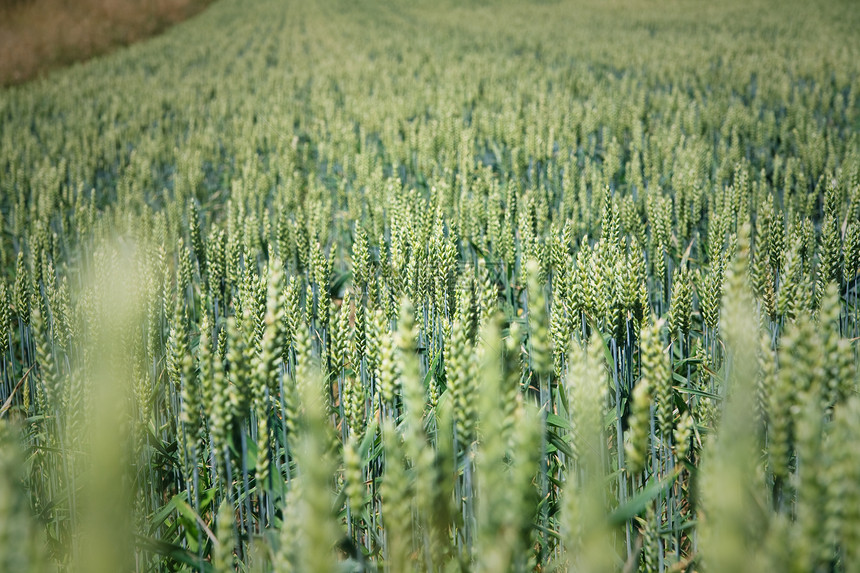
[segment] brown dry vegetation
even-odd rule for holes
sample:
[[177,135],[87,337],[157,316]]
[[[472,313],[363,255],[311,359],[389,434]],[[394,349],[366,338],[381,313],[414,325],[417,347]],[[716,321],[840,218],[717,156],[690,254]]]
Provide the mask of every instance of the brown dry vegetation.
[[200,11],[213,0],[0,0],[0,85],[11,85],[29,80],[51,69],[103,53],[115,47],[129,44],[157,33],[170,25],[183,20]]

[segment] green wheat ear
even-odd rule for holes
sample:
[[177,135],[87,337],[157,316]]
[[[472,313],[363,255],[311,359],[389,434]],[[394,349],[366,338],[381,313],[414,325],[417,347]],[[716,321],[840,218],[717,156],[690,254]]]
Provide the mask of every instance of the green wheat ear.
[[365,493],[365,482],[363,472],[363,465],[356,440],[352,438],[343,446],[343,459],[347,498],[350,508],[354,515],[360,515],[364,505]]
[[218,573],[226,573],[235,570],[234,550],[235,546],[235,538],[234,534],[235,518],[233,507],[231,502],[225,498],[221,503],[217,512],[216,523],[216,542],[212,563],[213,569]]
[[300,491],[298,505],[298,517],[301,523],[300,538],[301,546],[315,548],[309,551],[301,550],[298,556],[300,570],[327,572],[336,571],[335,546],[341,536],[341,528],[333,512],[332,480],[335,473],[335,464],[331,447],[332,441],[331,428],[327,422],[328,400],[324,390],[319,369],[311,367],[306,372],[307,379],[297,384],[304,415],[301,421],[301,429],[295,449]]
[[474,403],[477,392],[474,369],[470,367],[474,361],[470,359],[473,350],[467,339],[466,327],[459,319],[453,323],[451,340],[446,351],[446,358],[445,365],[448,390],[454,405],[454,414],[456,429],[456,439],[464,447],[468,447],[474,438],[475,412]]
[[603,357],[600,351],[603,343],[595,332],[587,346],[573,349],[569,361],[570,366],[566,382],[571,404],[570,421],[573,432],[571,443],[576,462],[569,466],[563,492],[563,505],[564,541],[570,566],[573,570],[604,571],[613,571],[614,551],[611,540],[612,536],[604,503],[606,470],[603,460],[605,452],[603,425],[604,415],[607,409],[608,377]]
[[628,465],[628,469],[631,474],[636,474],[644,469],[649,444],[652,398],[652,388],[650,378],[644,376],[634,387],[633,392],[632,405],[625,445],[625,459]]
[[724,300],[723,317],[730,357],[730,369],[727,374],[728,396],[715,441],[711,444],[703,462],[701,482],[702,510],[708,518],[701,531],[701,541],[704,560],[716,571],[732,571],[754,561],[762,541],[762,533],[766,531],[767,515],[753,510],[759,503],[763,486],[761,477],[756,467],[756,449],[754,382],[756,373],[755,340],[757,328],[755,320],[752,294],[745,280],[749,257],[749,229],[745,225],[739,235],[737,256],[728,274],[728,286]]
[[532,258],[526,265],[528,280],[528,297],[529,305],[530,353],[532,369],[539,375],[549,374],[552,370],[551,340],[549,334],[549,321],[546,310],[546,301],[543,284],[539,279],[540,264]]
[[11,310],[11,302],[8,289],[5,280],[0,280],[0,354],[5,361],[5,353],[9,350],[11,333],[10,324],[12,315]]
[[691,277],[689,271],[683,270],[675,273],[673,280],[672,294],[670,301],[670,310],[669,325],[670,333],[673,338],[679,336],[683,339],[689,332],[691,325],[692,303],[692,294],[693,294]]
[[411,552],[412,526],[409,482],[404,467],[403,451],[396,431],[392,423],[386,420],[381,427],[385,450],[385,472],[383,477],[380,495],[382,503],[382,516],[385,527],[384,563],[386,570],[391,572],[408,570],[409,564],[409,553]]
[[29,324],[30,320],[30,316],[32,295],[32,288],[23,250],[18,253],[13,295],[16,312],[18,316],[24,324]]
[[657,428],[665,441],[670,440],[674,422],[674,393],[672,387],[670,360],[664,348],[662,321],[656,321],[652,318],[650,325],[643,327],[641,349],[641,370],[642,378],[639,384],[645,383],[645,388],[641,391],[652,393],[655,406],[655,419]]

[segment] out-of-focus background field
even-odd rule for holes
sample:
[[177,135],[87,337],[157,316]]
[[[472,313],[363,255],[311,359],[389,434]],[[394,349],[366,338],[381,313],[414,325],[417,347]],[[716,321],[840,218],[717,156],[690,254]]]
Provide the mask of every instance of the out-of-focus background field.
[[161,35],[0,91],[0,572],[230,572],[577,571],[851,573],[860,567],[860,73],[860,5],[855,1],[652,0],[491,2],[221,0]]
[[199,12],[209,4],[212,0],[1,0],[0,5],[0,86],[21,83],[53,69],[94,56],[148,37]]

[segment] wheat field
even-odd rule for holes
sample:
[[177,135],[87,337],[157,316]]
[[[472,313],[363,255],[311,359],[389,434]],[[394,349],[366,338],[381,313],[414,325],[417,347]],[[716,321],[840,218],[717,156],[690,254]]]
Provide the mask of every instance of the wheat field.
[[0,569],[15,572],[561,572],[855,572],[860,570],[860,8],[855,2],[641,0],[498,2],[219,0],[203,13],[154,39],[0,93]]

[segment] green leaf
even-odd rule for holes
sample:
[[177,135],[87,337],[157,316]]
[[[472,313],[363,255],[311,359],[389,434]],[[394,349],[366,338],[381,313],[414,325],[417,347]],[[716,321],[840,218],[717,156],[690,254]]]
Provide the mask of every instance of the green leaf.
[[570,431],[572,430],[572,426],[568,420],[557,415],[552,413],[548,413],[547,416],[546,421],[548,425],[563,429]]
[[662,480],[650,479],[644,488],[625,503],[610,514],[609,519],[610,523],[614,525],[620,525],[625,523],[630,519],[642,513],[650,502],[669,487],[677,478],[680,474],[680,466],[671,475],[664,477]]
[[148,521],[151,523],[151,530],[153,531],[163,524],[176,507],[176,501],[179,496],[184,496],[186,492],[184,492],[174,496],[171,500],[151,515]]
[[377,421],[373,419],[369,421],[369,422],[365,430],[364,436],[360,445],[358,452],[361,460],[366,461],[367,457],[376,438],[377,426]]
[[178,513],[191,521],[196,523],[197,517],[196,513],[193,510],[183,499],[179,499],[178,496],[174,496],[175,504]]
[[177,562],[188,566],[205,573],[214,573],[214,570],[210,563],[201,560],[198,556],[183,548],[165,541],[144,536],[137,536],[137,545],[141,548],[171,559]]
[[[674,390],[680,393],[689,394],[721,401],[722,397],[718,395],[701,390],[693,388],[681,386],[673,386]],[[686,379],[682,378],[678,374],[674,374],[675,381],[686,382]]]
[[[600,336],[602,350],[607,364],[611,370],[615,368],[615,361],[609,346],[608,342],[613,337],[609,336]],[[592,317],[588,317],[588,323],[593,332],[602,332],[597,327],[596,320]]]
[[557,450],[563,452],[566,456],[573,457],[573,452],[569,444],[559,435],[554,432],[546,432],[547,436],[548,444],[554,446]]

